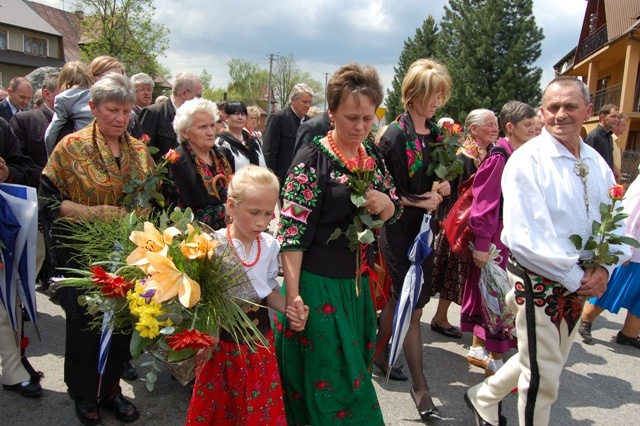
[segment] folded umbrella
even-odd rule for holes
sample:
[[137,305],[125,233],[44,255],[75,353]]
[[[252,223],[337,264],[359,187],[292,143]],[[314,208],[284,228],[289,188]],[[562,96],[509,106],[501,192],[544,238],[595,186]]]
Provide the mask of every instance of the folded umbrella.
[[405,337],[410,324],[411,315],[415,309],[420,292],[424,281],[423,277],[422,264],[432,252],[431,246],[433,239],[430,227],[431,215],[432,214],[428,213],[424,215],[419,232],[409,250],[408,255],[411,265],[405,277],[399,300],[398,299],[392,325],[391,336],[391,345],[390,349],[387,373],[387,382],[393,366],[397,360]]

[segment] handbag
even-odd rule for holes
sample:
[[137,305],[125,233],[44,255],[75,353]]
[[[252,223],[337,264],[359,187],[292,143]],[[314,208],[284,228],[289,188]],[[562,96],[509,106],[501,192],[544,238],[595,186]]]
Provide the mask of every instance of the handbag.
[[[460,257],[467,258],[472,258],[472,250],[468,247],[473,241],[475,237],[468,225],[468,220],[470,216],[473,199],[473,182],[476,174],[474,174],[461,184],[458,189],[459,196],[443,222],[444,233],[451,247],[452,252]],[[507,161],[509,158],[509,153],[502,147],[495,145],[485,159],[492,155],[502,155]]]
[[447,215],[443,222],[444,233],[451,247],[452,252],[458,256],[465,258],[473,256],[468,244],[474,240],[474,235],[468,224],[468,220],[470,216],[473,199],[473,186],[474,174],[461,184],[458,189],[459,196]]

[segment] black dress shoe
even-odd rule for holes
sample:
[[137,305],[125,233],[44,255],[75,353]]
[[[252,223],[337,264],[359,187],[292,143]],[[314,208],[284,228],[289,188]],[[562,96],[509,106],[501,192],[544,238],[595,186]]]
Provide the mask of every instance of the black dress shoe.
[[616,339],[616,343],[624,345],[629,345],[637,348],[640,349],[640,337],[636,336],[635,338],[633,337],[629,337],[625,335],[620,331],[617,335]]
[[[408,377],[401,370],[401,368],[391,367],[391,369],[388,376],[390,380],[399,381],[407,381]],[[384,377],[387,377],[387,367],[379,363],[374,361],[374,365],[378,368]]]
[[130,362],[126,362],[124,366],[123,370],[121,374],[121,378],[125,380],[132,381],[136,380],[139,376],[136,370]]
[[[138,419],[141,413],[136,409],[135,405],[123,397],[122,393],[117,395],[108,401],[100,401],[99,406],[111,412],[122,422],[130,423]],[[133,408],[133,412],[131,414],[127,414],[129,413]]]
[[29,381],[25,383],[27,384],[20,383],[13,385],[3,385],[3,389],[15,392],[18,392],[21,396],[26,397],[36,397],[42,395],[42,386],[37,382]]

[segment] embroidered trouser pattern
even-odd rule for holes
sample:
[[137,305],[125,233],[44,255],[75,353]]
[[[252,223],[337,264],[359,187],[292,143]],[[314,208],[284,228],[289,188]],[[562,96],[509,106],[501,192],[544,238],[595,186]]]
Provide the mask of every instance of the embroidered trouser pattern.
[[520,425],[531,426],[548,425],[551,406],[557,398],[559,378],[578,330],[583,302],[575,293],[567,293],[565,288],[556,282],[550,281],[531,272],[510,261],[507,268],[510,281],[513,287],[506,297],[506,301],[509,307],[516,315],[516,323],[519,353],[512,356],[494,376],[488,378],[481,384],[470,389],[468,394],[476,401],[478,412],[489,423],[498,425],[498,403],[517,386],[519,395],[518,408]]

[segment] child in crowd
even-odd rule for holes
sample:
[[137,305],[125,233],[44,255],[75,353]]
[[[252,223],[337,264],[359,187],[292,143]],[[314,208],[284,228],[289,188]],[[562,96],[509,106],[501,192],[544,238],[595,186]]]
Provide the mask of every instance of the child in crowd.
[[286,425],[282,391],[273,342],[273,336],[266,306],[286,314],[290,328],[294,331],[300,331],[304,329],[309,310],[307,306],[286,307],[285,297],[278,291],[278,254],[281,246],[276,239],[264,232],[272,218],[279,194],[279,184],[276,176],[266,168],[250,165],[239,170],[230,182],[226,207],[229,226],[214,233],[217,240],[227,243],[243,265],[256,293],[254,300],[257,304],[250,307],[246,313],[269,343],[266,348],[257,344],[253,348],[235,341],[230,334],[222,330],[211,357],[198,373],[187,416],[187,424],[202,424],[232,425],[245,424]]

